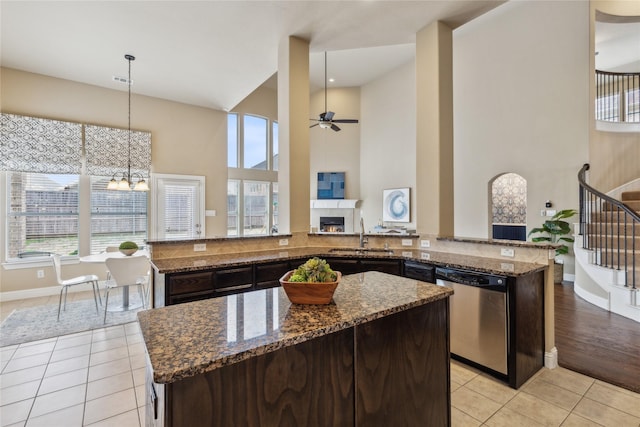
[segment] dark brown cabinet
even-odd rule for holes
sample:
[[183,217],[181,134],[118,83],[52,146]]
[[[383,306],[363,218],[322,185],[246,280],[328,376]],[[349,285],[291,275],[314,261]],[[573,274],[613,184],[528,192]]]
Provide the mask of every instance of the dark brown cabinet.
[[[154,303],[155,307],[165,306],[254,290],[271,288],[279,286],[279,280],[287,271],[295,269],[304,263],[309,258],[302,258],[289,260],[262,262],[236,267],[230,267],[192,272],[187,272],[163,274],[155,273],[154,278]],[[431,265],[409,260],[373,258],[325,257],[333,270],[340,271],[343,275],[354,274],[366,271],[377,271],[400,276],[404,276],[428,282],[434,282],[433,273],[434,269]]]
[[290,270],[297,267],[298,263],[294,261],[292,263],[286,261],[280,262],[261,264],[255,264],[255,289],[265,289],[280,286],[279,279]]
[[243,266],[244,267],[218,269],[213,271],[213,284],[215,292],[215,296],[227,295],[229,294],[251,290],[253,287],[253,265]]

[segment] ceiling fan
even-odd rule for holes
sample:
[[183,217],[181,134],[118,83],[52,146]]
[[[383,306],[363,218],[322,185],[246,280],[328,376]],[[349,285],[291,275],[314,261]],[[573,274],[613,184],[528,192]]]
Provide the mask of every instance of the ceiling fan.
[[312,120],[317,121],[317,123],[311,125],[310,128],[317,126],[324,129],[330,128],[335,131],[340,131],[341,129],[334,123],[358,123],[358,119],[333,119],[335,113],[327,110],[327,53],[325,50],[324,55],[324,66],[325,64],[324,75],[325,79],[324,86],[324,112],[320,114],[318,119],[309,119]]

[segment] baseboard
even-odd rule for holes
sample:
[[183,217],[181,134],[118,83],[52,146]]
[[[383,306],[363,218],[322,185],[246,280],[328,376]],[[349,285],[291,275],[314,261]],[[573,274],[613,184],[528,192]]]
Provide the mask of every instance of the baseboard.
[[558,365],[558,356],[557,349],[558,348],[554,347],[550,350],[551,351],[545,352],[544,359],[544,366],[549,369],[554,369],[559,366]]
[[575,274],[563,274],[563,281],[575,282]]
[[[4,302],[32,298],[59,295],[60,291],[60,286],[50,286],[48,287],[35,288],[15,291],[0,292],[0,302]],[[69,287],[69,293],[88,291],[92,289],[88,283],[87,285],[80,285]]]

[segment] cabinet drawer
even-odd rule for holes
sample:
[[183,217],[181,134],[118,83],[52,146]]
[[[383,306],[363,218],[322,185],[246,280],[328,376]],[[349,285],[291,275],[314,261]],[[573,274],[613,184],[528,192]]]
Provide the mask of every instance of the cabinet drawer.
[[362,271],[375,271],[382,272],[395,275],[400,275],[401,269],[401,265],[399,260],[373,260],[361,259],[361,267]]
[[253,286],[253,266],[242,267],[216,270],[214,272],[213,285],[216,292],[235,289],[240,290],[250,288]]
[[211,270],[206,272],[190,273],[171,275],[167,277],[168,281],[169,295],[178,295],[192,293],[211,291],[213,290],[213,278]]
[[340,271],[344,275],[358,273],[362,271],[360,263],[357,259],[339,258],[333,258],[327,257],[326,260],[327,262],[334,271]]
[[283,262],[274,263],[266,264],[255,264],[255,282],[258,283],[270,281],[278,282],[278,281],[286,272],[290,270],[289,262]]

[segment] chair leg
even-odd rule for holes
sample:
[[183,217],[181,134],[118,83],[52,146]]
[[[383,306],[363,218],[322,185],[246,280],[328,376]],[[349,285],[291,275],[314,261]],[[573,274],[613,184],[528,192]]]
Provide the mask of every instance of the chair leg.
[[65,288],[63,287],[62,286],[60,293],[59,299],[59,303],[57,319],[59,321],[60,314],[62,303],[62,295],[63,293]]
[[96,290],[97,286],[97,282],[95,281],[92,282],[92,287],[94,296],[94,300],[96,308],[97,313],[99,314],[98,301],[98,296],[99,292]]
[[106,324],[106,320],[108,303],[109,289],[107,288],[105,293],[105,297],[104,314],[103,323]]
[[66,307],[68,291],[68,286],[65,286],[64,291],[64,300],[63,311],[66,311]]
[[95,281],[95,285],[97,292],[98,300],[100,305],[102,305],[102,298],[100,293],[99,282],[100,281]]

